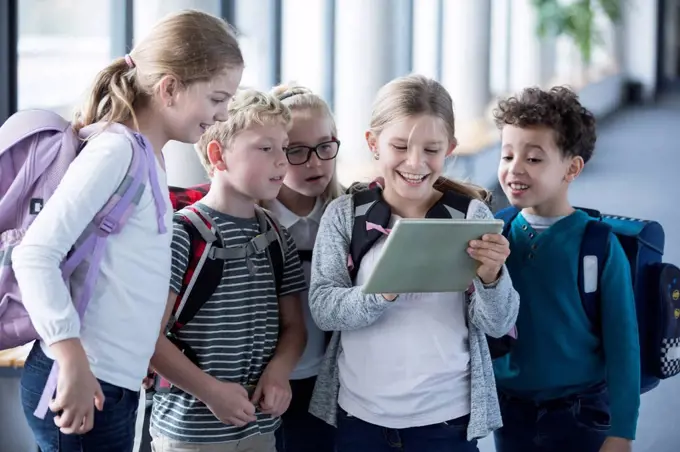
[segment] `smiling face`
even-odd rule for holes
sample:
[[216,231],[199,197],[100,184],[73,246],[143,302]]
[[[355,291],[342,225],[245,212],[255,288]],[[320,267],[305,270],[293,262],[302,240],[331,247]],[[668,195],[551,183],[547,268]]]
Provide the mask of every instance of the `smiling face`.
[[381,175],[385,181],[385,192],[391,191],[401,199],[420,202],[429,200],[432,195],[434,182],[441,176],[446,156],[452,152],[455,146],[450,141],[441,119],[431,115],[417,115],[407,117],[389,124],[376,136],[373,132],[367,132],[367,141],[372,151],[378,155],[377,164]]
[[162,110],[167,111],[166,128],[171,139],[188,143],[196,143],[208,127],[218,121],[226,121],[229,102],[239,86],[243,71],[242,67],[227,69],[207,82],[196,82],[183,89],[174,90],[170,98],[166,98],[165,103],[170,103],[171,107]]
[[553,130],[545,126],[521,127],[506,125],[502,131],[502,153],[498,171],[498,178],[504,192],[512,205],[521,209],[529,209],[530,213],[546,216],[564,215],[569,208],[567,197],[568,186],[577,176],[583,167],[583,159],[579,157],[565,157],[556,144]]
[[[335,158],[330,159],[339,150],[338,144],[333,142],[332,125],[331,119],[312,110],[302,110],[293,112],[293,124],[288,134],[289,138],[289,146],[288,151],[290,159],[303,161],[309,155],[309,159],[306,163],[297,165],[290,164],[284,183],[290,189],[305,196],[315,198],[322,195],[332,178],[335,171]],[[322,160],[313,152],[309,154],[309,148],[316,148],[318,153],[323,157],[328,159]]]

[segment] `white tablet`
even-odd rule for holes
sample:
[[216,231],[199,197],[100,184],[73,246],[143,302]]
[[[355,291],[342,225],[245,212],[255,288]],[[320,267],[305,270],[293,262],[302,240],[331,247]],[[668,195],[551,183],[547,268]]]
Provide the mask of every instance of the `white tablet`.
[[395,224],[385,242],[380,255],[373,270],[362,289],[364,293],[396,293],[455,292],[467,290],[480,264],[468,255],[467,250],[470,241],[479,239],[486,234],[500,234],[504,223],[500,220],[428,219],[399,219]]

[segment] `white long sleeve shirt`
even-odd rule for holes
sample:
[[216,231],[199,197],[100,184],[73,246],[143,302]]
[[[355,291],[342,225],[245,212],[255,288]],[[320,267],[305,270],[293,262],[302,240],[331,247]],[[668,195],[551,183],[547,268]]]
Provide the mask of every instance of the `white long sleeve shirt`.
[[[70,338],[80,338],[95,376],[107,383],[138,391],[154,350],[168,294],[171,265],[172,214],[165,172],[157,161],[158,182],[167,207],[165,215],[166,234],[159,234],[154,200],[149,180],[145,179],[145,189],[139,202],[120,233],[110,235],[107,240],[98,278],[81,326],[70,292],[62,278],[60,266],[67,253],[88,225],[117,189],[126,175],[132,156],[132,146],[124,136],[113,133],[103,133],[89,142],[70,166],[60,184],[27,231],[24,238],[12,255],[13,267],[22,295],[22,300],[40,337],[43,351],[52,358],[49,345]],[[86,266],[80,266],[71,279],[72,292],[77,292],[84,282]]]

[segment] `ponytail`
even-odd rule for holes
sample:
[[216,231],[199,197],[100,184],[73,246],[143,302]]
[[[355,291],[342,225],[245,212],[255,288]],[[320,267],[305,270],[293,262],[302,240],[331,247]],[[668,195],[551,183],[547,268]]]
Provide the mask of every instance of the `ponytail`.
[[75,116],[75,126],[76,130],[97,122],[104,121],[108,124],[115,122],[121,123],[132,119],[135,128],[139,131],[139,125],[133,108],[139,101],[140,92],[135,85],[135,78],[136,68],[129,66],[125,58],[116,58],[112,63],[97,74],[91,90],[84,104]]
[[488,204],[491,202],[491,192],[477,185],[459,182],[440,176],[434,184],[433,187],[440,192],[453,191]]
[[156,24],[125,58],[118,58],[98,73],[87,99],[75,116],[74,127],[78,130],[95,122],[118,123],[131,121],[135,129],[140,130],[135,110],[145,106],[157,92],[162,78],[168,75],[173,76],[183,88],[197,82],[206,82],[226,70],[243,67],[243,60],[238,41],[229,24],[219,17],[195,10],[185,10],[167,16]]

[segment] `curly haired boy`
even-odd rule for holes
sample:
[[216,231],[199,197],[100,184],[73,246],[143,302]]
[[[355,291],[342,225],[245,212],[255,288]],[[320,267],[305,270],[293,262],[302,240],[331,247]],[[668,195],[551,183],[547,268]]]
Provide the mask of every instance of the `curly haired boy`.
[[567,190],[593,155],[596,139],[595,118],[581,103],[574,92],[564,87],[555,87],[547,91],[532,87],[499,103],[493,115],[502,137],[502,153],[498,171],[499,181],[510,203],[520,211],[506,230],[512,251],[506,265],[521,300],[517,323],[518,339],[509,356],[494,363],[504,424],[495,434],[497,452],[567,452],[630,451],[635,434],[639,408],[640,358],[635,305],[629,263],[619,242],[612,233],[606,261],[590,263],[603,266],[600,281],[600,323],[592,324],[583,307],[578,284],[581,243],[587,223],[594,220],[585,212],[571,206]]

